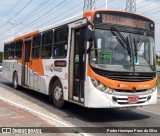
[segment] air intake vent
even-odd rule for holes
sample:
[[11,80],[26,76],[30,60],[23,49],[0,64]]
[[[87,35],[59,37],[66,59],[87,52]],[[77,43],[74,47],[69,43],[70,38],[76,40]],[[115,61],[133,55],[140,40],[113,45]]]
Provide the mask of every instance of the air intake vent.
[[147,77],[131,76],[108,76],[108,78],[115,80],[121,81],[134,82],[140,82],[152,80],[154,77],[153,76]]
[[155,78],[156,77],[156,73],[155,72],[149,73],[142,73],[126,72],[122,72],[108,71],[100,69],[99,69],[92,67],[93,71],[99,75],[100,75],[107,78],[114,80],[122,81],[127,82],[142,82],[149,81]]

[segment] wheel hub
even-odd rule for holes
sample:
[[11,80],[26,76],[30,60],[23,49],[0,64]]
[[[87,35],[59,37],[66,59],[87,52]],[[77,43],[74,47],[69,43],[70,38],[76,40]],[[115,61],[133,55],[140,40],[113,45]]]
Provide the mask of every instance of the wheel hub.
[[54,96],[57,101],[61,99],[62,97],[62,91],[61,87],[57,86],[56,87],[54,91]]

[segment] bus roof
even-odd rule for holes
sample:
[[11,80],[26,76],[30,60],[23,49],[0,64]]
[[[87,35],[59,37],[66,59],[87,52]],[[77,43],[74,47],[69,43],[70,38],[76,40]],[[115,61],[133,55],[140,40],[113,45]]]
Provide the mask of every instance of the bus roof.
[[33,31],[22,35],[15,38],[13,38],[9,40],[6,42],[4,43],[8,43],[13,41],[22,40],[26,37],[27,37],[43,32],[48,30],[51,29],[67,24],[79,19],[83,18],[84,17],[89,17],[90,15],[90,20],[93,21],[94,15],[97,12],[117,12],[125,14],[134,15],[138,17],[144,18],[154,23],[154,21],[144,16],[137,14],[127,12],[115,10],[90,10],[88,11],[87,11],[83,13],[79,14],[75,16],[73,16],[67,19],[60,21],[56,23],[40,29],[38,30]]

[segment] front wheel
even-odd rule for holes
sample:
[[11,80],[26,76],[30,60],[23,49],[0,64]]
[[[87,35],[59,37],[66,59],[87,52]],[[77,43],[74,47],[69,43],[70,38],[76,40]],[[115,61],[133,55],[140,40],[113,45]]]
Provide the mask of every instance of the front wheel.
[[64,99],[63,98],[63,90],[62,85],[60,81],[60,80],[57,79],[54,83],[53,85],[52,92],[52,99],[55,106],[59,108],[63,108],[65,103]]

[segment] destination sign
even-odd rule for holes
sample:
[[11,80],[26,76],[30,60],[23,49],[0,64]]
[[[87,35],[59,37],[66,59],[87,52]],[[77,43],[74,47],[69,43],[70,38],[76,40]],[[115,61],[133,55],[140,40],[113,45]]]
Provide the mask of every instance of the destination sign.
[[112,15],[102,14],[102,23],[110,23],[112,24],[125,26],[138,28],[147,29],[148,27],[148,23],[150,23],[145,21],[129,18],[128,18],[120,16],[116,16]]

